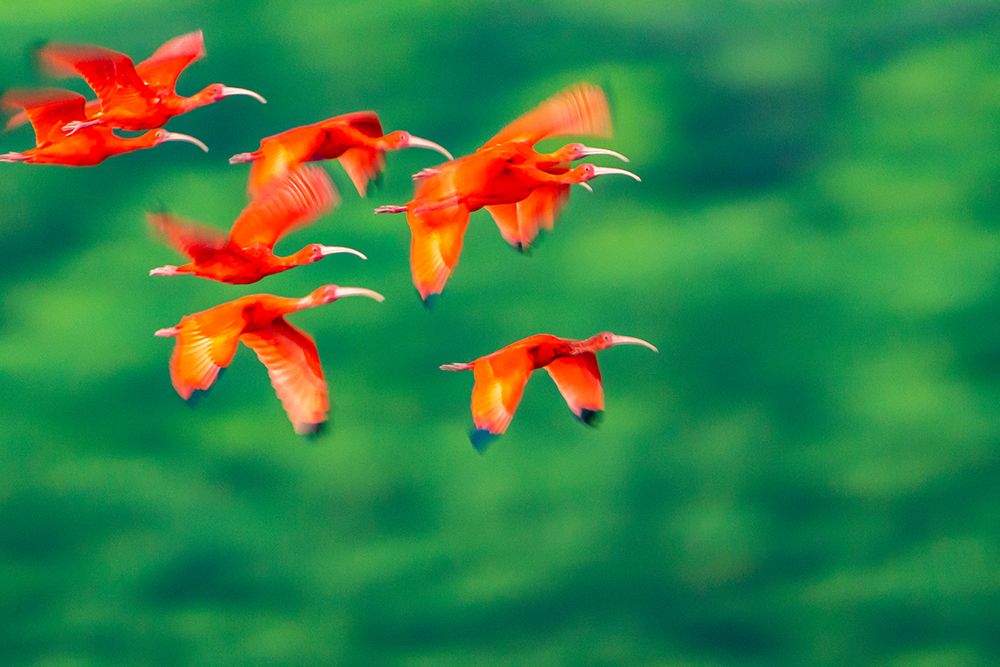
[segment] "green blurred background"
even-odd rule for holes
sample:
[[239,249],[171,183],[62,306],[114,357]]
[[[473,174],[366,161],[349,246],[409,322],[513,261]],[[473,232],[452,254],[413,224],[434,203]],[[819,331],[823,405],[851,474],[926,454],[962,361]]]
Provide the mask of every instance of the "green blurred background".
[[[102,44],[143,59],[170,36],[204,28],[209,56],[181,77],[182,94],[219,82],[261,91],[270,104],[237,97],[175,119],[168,127],[206,140],[212,153],[173,143],[84,169],[2,164],[0,183],[0,398],[0,664],[802,665],[807,664],[979,665],[1000,661],[1000,235],[1000,4],[976,0],[853,3],[680,1],[674,2],[173,2],[20,0],[0,6],[0,86],[41,85],[27,53],[44,38]],[[345,199],[337,211],[278,247],[289,252],[313,241],[359,247],[370,261],[341,256],[239,288],[191,278],[152,279],[146,270],[180,258],[148,233],[142,213],[157,207],[223,227],[242,209],[247,169],[225,159],[277,131],[351,110],[376,109],[388,129],[407,129],[465,155],[523,111],[570,83],[601,83],[611,96],[617,136],[596,142],[628,154],[643,183],[610,177],[595,181],[595,194],[577,191],[555,231],[528,257],[509,250],[485,213],[474,214],[461,263],[434,312],[424,312],[408,279],[408,233],[402,216],[372,216],[373,206],[407,201],[413,172],[436,163],[434,153],[413,150],[390,154],[382,190],[359,200],[338,164],[329,167]],[[173,393],[166,368],[172,344],[151,332],[224,300],[259,291],[295,296],[328,282],[377,288],[387,301],[347,300],[291,318],[316,337],[336,405],[328,432],[314,443],[295,437],[256,357],[244,348],[213,391],[192,409]],[[652,340],[661,354],[627,346],[602,353],[608,413],[597,430],[576,423],[544,373],[532,380],[508,434],[481,457],[468,444],[470,375],[438,372],[439,363],[472,359],[534,332],[583,337],[605,329]],[[0,136],[0,152],[30,147],[30,129]]]

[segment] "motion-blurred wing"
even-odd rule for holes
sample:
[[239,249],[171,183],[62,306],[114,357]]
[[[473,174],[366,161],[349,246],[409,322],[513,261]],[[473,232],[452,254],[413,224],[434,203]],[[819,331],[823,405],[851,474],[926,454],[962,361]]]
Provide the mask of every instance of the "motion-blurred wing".
[[602,383],[596,357],[592,351],[581,354],[557,358],[549,364],[545,368],[556,384],[560,392],[577,418],[589,425],[595,416],[604,409],[604,400]]
[[504,240],[512,246],[518,249],[522,249],[525,245],[522,239],[518,221],[518,211],[517,204],[499,204],[485,207],[493,219],[499,229]]
[[519,232],[522,243],[526,247],[533,243],[540,229],[549,230],[553,228],[556,219],[568,200],[571,186],[556,185],[536,188],[529,197],[517,203],[517,215]]
[[306,165],[293,170],[251,201],[234,223],[229,239],[240,248],[258,244],[273,247],[277,240],[294,229],[309,224],[321,215],[329,211],[339,200],[329,176],[320,168]]
[[253,350],[267,369],[273,387],[296,432],[300,434],[314,433],[326,421],[329,410],[328,390],[320,363],[317,349],[312,338],[283,319],[278,317],[268,329],[244,334],[241,339]]
[[475,383],[472,394],[471,408],[475,428],[497,435],[505,432],[521,400],[524,388],[532,370],[530,359],[523,346],[509,349],[505,349],[476,361],[473,368]]
[[407,218],[411,231],[411,271],[414,284],[425,303],[431,295],[441,293],[451,274],[457,265],[469,220],[469,211],[464,205],[454,204],[443,208],[422,213],[407,212]]
[[364,198],[369,181],[378,179],[385,165],[384,151],[366,147],[358,146],[346,150],[339,158],[341,164],[351,180],[360,196]]
[[196,259],[206,250],[216,250],[225,246],[228,241],[227,236],[221,231],[165,213],[147,213],[147,219],[152,229],[159,235],[172,247],[189,258]]
[[203,312],[184,317],[178,326],[179,332],[170,364],[171,379],[178,394],[187,401],[195,391],[209,389],[216,379],[221,369],[229,365],[234,355],[245,323],[242,304],[237,301],[223,304]]
[[62,89],[49,88],[36,90],[10,90],[0,98],[0,105],[6,109],[23,109],[35,132],[37,146],[46,141],[58,141],[65,137],[61,129],[67,122],[85,119],[85,98],[80,94]]
[[173,91],[176,86],[176,81],[183,70],[194,62],[203,58],[206,54],[202,30],[199,30],[170,39],[161,46],[147,59],[137,65],[135,69],[139,77],[150,86],[157,87],[166,87]]
[[591,84],[577,84],[566,89],[543,102],[508,125],[486,143],[484,147],[511,141],[526,141],[533,144],[547,137],[570,135],[610,136],[612,130],[610,114],[606,98],[601,88]]
[[144,98],[149,94],[147,86],[136,72],[133,62],[127,55],[97,46],[52,43],[41,47],[38,52],[38,57],[45,68],[53,75],[62,77],[78,75],[83,77],[101,100],[102,110],[115,107],[130,108],[145,108]]
[[376,112],[372,111],[361,111],[340,115],[329,119],[319,124],[322,126],[330,126],[338,124],[347,125],[367,136],[372,137],[379,137],[383,136],[383,129],[379,118]]

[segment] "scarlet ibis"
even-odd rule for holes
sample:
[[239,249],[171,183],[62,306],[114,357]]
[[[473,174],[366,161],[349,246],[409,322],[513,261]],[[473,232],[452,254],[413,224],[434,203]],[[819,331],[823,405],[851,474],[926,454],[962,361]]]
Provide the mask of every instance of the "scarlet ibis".
[[66,90],[54,89],[42,89],[33,91],[13,90],[0,97],[0,106],[10,109],[23,108],[35,131],[36,147],[23,151],[0,154],[0,162],[20,162],[86,166],[95,165],[112,156],[140,149],[150,148],[167,141],[183,141],[192,143],[207,152],[207,146],[199,140],[191,136],[159,129],[148,132],[138,137],[126,138],[118,136],[107,126],[88,127],[72,136],[66,136],[61,129],[65,123],[84,119],[85,98],[80,94]]
[[172,117],[215,102],[232,95],[250,96],[262,103],[267,101],[253,90],[213,84],[189,97],[176,94],[177,79],[187,66],[205,56],[203,34],[200,30],[173,38],[158,48],[151,57],[137,65],[125,54],[97,46],[73,44],[50,43],[40,48],[37,55],[43,66],[56,76],[82,76],[97,95],[98,100],[88,105],[87,118],[66,123],[63,129],[70,134],[91,125],[102,124],[126,130],[141,130],[161,127]]
[[[550,173],[526,164],[513,164],[502,161],[492,160],[477,164],[477,169],[452,170],[449,162],[436,174],[420,181],[414,198],[404,206],[381,206],[374,213],[405,213],[411,232],[411,272],[414,284],[425,305],[429,305],[431,296],[441,293],[458,262],[470,213],[485,206],[498,207],[524,199],[540,188],[561,197],[561,188],[586,182],[601,175],[620,174],[639,180],[638,175],[623,169],[599,167],[588,163],[560,173]],[[489,172],[487,177],[493,185],[490,189],[457,196],[446,194],[455,192],[454,181],[473,173],[478,179],[484,170]],[[539,197],[531,204],[540,210],[544,205],[555,216],[555,204]],[[512,237],[520,227],[518,221],[513,219],[500,227]]]
[[380,302],[385,299],[382,295],[369,289],[326,285],[299,299],[260,294],[246,296],[182,318],[176,326],[156,330],[155,336],[178,338],[170,362],[170,373],[174,389],[186,401],[198,390],[208,391],[222,370],[229,365],[240,341],[253,350],[266,368],[275,391],[296,432],[300,434],[315,434],[327,419],[329,408],[328,390],[314,339],[289,323],[284,317],[303,309],[324,305],[347,296],[365,296]]
[[478,451],[483,451],[491,440],[505,432],[520,402],[526,382],[533,371],[542,368],[547,371],[575,416],[584,424],[592,425],[604,407],[603,387],[595,353],[612,346],[624,344],[642,345],[656,352],[657,348],[646,340],[604,332],[583,340],[568,339],[546,334],[533,335],[471,362],[440,365],[441,370],[452,371],[473,370],[474,378],[471,406],[474,425],[469,438]]
[[367,259],[361,252],[350,248],[311,244],[287,257],[276,256],[272,248],[280,238],[295,229],[309,224],[333,207],[337,201],[336,192],[327,174],[318,167],[304,166],[284,175],[275,186],[250,202],[235,221],[228,235],[219,230],[188,222],[163,213],[147,214],[151,225],[176,249],[193,261],[180,266],[167,265],[152,269],[149,274],[155,276],[171,276],[187,274],[233,284],[253,283],[268,275],[318,261],[329,254],[348,253]]
[[249,195],[256,196],[271,181],[297,165],[309,161],[339,159],[355,186],[360,196],[364,197],[369,179],[378,177],[384,166],[384,155],[386,151],[413,147],[434,150],[452,160],[452,155],[438,144],[403,131],[394,131],[384,135],[378,115],[372,111],[363,111],[338,116],[312,124],[294,128],[261,140],[258,150],[236,154],[229,159],[230,165],[253,161],[248,186]]

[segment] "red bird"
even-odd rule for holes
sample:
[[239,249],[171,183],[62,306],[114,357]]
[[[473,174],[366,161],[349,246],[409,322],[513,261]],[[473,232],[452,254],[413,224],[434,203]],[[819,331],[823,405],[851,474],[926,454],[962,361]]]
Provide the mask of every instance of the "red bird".
[[470,213],[484,207],[493,215],[505,240],[521,250],[528,247],[537,235],[539,228],[550,229],[573,184],[583,184],[599,175],[622,174],[639,180],[639,176],[625,170],[583,165],[574,170],[569,170],[569,162],[587,155],[606,154],[625,159],[620,153],[572,143],[552,153],[538,153],[532,146],[542,138],[570,134],[606,134],[610,132],[610,119],[604,94],[598,87],[584,84],[572,87],[556,95],[516,120],[474,153],[417,174],[418,183],[413,199],[404,206],[381,206],[375,213],[406,213],[411,233],[411,271],[414,283],[425,305],[430,297],[441,292],[458,261]]
[[78,166],[92,166],[100,163],[109,157],[131,151],[153,147],[167,141],[185,141],[196,145],[207,152],[208,148],[199,140],[191,136],[159,129],[131,138],[117,136],[111,128],[105,126],[89,127],[71,136],[66,136],[61,129],[65,123],[84,119],[85,98],[80,94],[66,90],[54,89],[44,89],[35,91],[12,90],[0,98],[0,106],[10,109],[23,108],[34,129],[36,140],[36,147],[20,152],[10,152],[0,155],[0,162],[21,162]]
[[196,390],[208,391],[222,370],[229,365],[241,341],[253,350],[267,369],[272,384],[296,432],[300,434],[315,434],[326,420],[329,410],[328,391],[315,343],[310,336],[287,322],[285,316],[300,310],[326,304],[346,296],[366,296],[381,302],[385,297],[369,289],[326,285],[299,299],[262,294],[246,296],[201,312],[183,317],[177,325],[155,331],[156,336],[178,338],[169,364],[172,383],[179,395],[187,401]]
[[376,112],[364,111],[335,117],[309,125],[294,128],[261,140],[258,150],[234,155],[229,159],[230,165],[253,161],[248,186],[249,195],[256,196],[275,178],[301,163],[320,160],[339,159],[355,186],[360,196],[364,197],[369,179],[378,177],[384,166],[385,151],[414,147],[434,150],[452,160],[452,155],[438,144],[403,131],[395,131],[385,135]]
[[505,432],[520,402],[526,382],[533,371],[542,368],[549,373],[572,412],[584,424],[593,425],[595,419],[604,408],[602,381],[595,353],[614,345],[627,344],[641,345],[658,352],[655,346],[643,339],[603,332],[584,340],[566,339],[547,334],[533,335],[471,362],[440,365],[441,370],[454,371],[473,370],[474,382],[471,406],[474,428],[470,433],[470,439],[477,450],[483,451],[492,439]]
[[295,229],[309,224],[336,204],[337,196],[330,179],[322,169],[307,166],[295,170],[283,177],[276,186],[250,202],[233,224],[228,236],[218,230],[178,219],[166,214],[148,214],[151,225],[164,236],[168,243],[193,261],[181,266],[168,265],[152,269],[149,274],[155,276],[171,276],[187,274],[233,284],[253,283],[268,275],[315,262],[330,254],[349,253],[368,259],[360,252],[350,248],[312,244],[287,257],[276,256],[272,248],[280,238]]
[[[99,98],[87,106],[87,118],[67,123],[63,129],[70,134],[97,123],[128,130],[139,130],[163,127],[170,118],[218,101],[230,95],[248,95],[265,104],[265,99],[254,91],[215,83],[187,98],[176,93],[177,79],[187,66],[205,56],[203,37],[201,30],[173,38],[162,45],[151,57],[137,65],[125,54],[98,46],[51,43],[40,48],[37,55],[44,67],[56,76],[82,76]],[[7,127],[18,124],[16,118]]]

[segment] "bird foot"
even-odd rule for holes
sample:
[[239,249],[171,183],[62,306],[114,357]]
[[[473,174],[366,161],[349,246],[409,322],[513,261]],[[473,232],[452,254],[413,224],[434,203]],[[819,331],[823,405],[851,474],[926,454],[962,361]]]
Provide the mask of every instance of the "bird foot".
[[28,159],[24,154],[17,152],[9,152],[7,153],[0,154],[0,162],[22,162]]
[[173,326],[175,327],[162,328],[154,332],[154,336],[161,337],[174,337],[178,335],[180,330],[177,326]]
[[149,270],[149,276],[171,276],[180,275],[178,267],[171,265],[166,265]]
[[393,214],[406,212],[407,209],[406,206],[392,205],[385,205],[383,206],[377,207],[374,211],[375,214],[387,214],[385,213]]
[[416,181],[430,177],[440,173],[440,170],[435,168],[425,168],[412,175],[412,180]]
[[249,152],[245,152],[236,154],[229,158],[229,164],[232,165],[248,162],[253,160],[253,155]]
[[71,136],[80,130],[89,127],[100,124],[101,120],[92,120],[88,121],[72,121],[62,126],[62,130],[67,136]]

